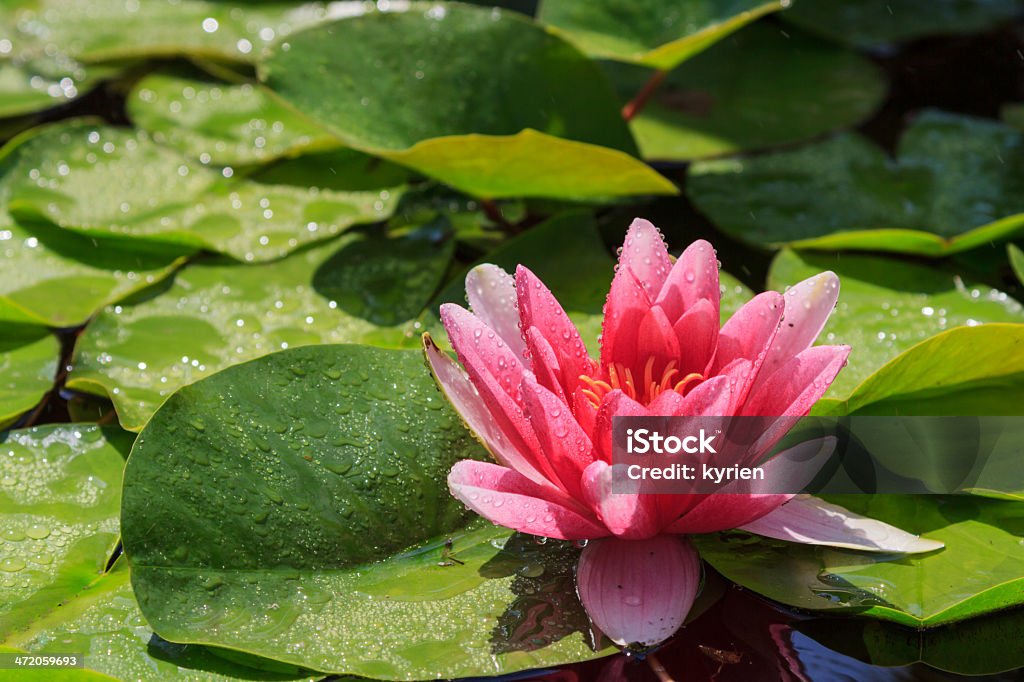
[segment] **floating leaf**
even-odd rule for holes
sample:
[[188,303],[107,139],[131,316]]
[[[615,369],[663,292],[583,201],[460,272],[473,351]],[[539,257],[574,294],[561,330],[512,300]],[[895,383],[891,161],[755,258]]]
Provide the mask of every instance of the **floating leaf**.
[[0,429],[5,428],[15,421],[20,415],[37,404],[43,396],[52,388],[60,355],[60,343],[47,329],[27,325],[5,324],[0,339]]
[[968,0],[938,3],[927,0],[906,0],[896,3],[885,0],[835,0],[831,2],[799,2],[789,11],[782,15],[784,20],[837,41],[870,48],[904,42],[931,35],[954,34],[966,34],[985,31],[1020,14],[1020,4],[1015,0]]
[[964,496],[862,495],[828,498],[856,512],[945,543],[945,548],[925,555],[882,555],[741,537],[734,534],[700,536],[698,545],[702,557],[729,579],[771,599],[803,609],[859,614],[917,627],[929,627],[957,621],[1024,603],[1024,549],[1019,536],[1024,530],[1024,504]]
[[137,126],[149,132],[155,141],[171,146],[202,162],[231,166],[260,163],[311,149],[338,146],[335,138],[268,95],[259,86],[248,83],[233,85],[204,78],[166,73],[153,73],[139,81],[130,95],[127,104],[129,115]]
[[849,364],[841,371],[826,396],[838,399],[849,397],[863,380],[901,353],[943,331],[963,325],[973,326],[991,322],[1024,322],[1024,308],[1007,294],[983,285],[972,284],[955,275],[914,263],[867,255],[802,253],[784,250],[773,261],[768,280],[769,287],[780,290],[824,270],[832,270],[838,274],[841,284],[838,304],[820,338],[823,343],[842,343],[852,346]]
[[290,37],[287,50],[279,49],[260,64],[261,77],[274,92],[349,146],[406,165],[467,192],[492,198],[508,196],[592,197],[644,193],[675,193],[674,185],[629,155],[635,152],[634,141],[619,114],[616,96],[596,65],[566,43],[517,13],[455,4],[414,5],[408,12],[372,13],[309,29]]
[[589,55],[643,65],[664,70],[669,70],[761,16],[788,7],[788,0],[765,1],[761,0],[693,0],[668,7],[656,0],[543,0],[538,15],[540,19],[573,42]]
[[997,122],[929,111],[916,119],[904,133],[894,162],[879,148],[852,133],[801,149],[738,160],[707,161],[693,164],[687,184],[688,195],[722,230],[751,244],[776,246],[789,243],[802,248],[882,250],[941,256],[1013,236],[1024,229],[1024,134]]
[[[779,145],[813,137],[829,131],[853,125],[873,113],[885,95],[885,84],[876,68],[857,54],[797,31],[782,32],[772,26],[755,24],[720,42],[679,69],[671,72],[630,125],[644,158],[683,161]],[[606,66],[623,99],[631,99],[655,73],[651,70],[610,62]]]
[[264,184],[245,179],[226,179],[220,174],[151,141],[144,133],[83,122],[75,122],[50,126],[41,132],[25,136],[6,158],[4,181],[12,216],[24,222],[46,221],[90,237],[132,239],[185,249],[209,248],[249,262],[279,258],[303,244],[323,240],[354,224],[373,222],[387,218],[400,194],[401,187],[349,192],[315,187]]
[[391,679],[490,675],[596,657],[581,633],[585,621],[572,587],[572,568],[579,553],[568,542],[542,546],[475,520],[449,495],[445,479],[455,460],[484,455],[435,386],[419,352],[340,345],[291,349],[231,368],[181,390],[167,401],[140,436],[126,471],[123,514],[125,551],[131,561],[134,587],[144,613],[157,632],[173,642],[202,641],[324,671]]
[[1024,285],[1024,251],[1012,244],[1008,244],[1008,255],[1011,266],[1018,280]]
[[111,74],[111,69],[97,68],[88,70],[66,57],[51,61],[34,60],[19,65],[8,61],[0,61],[0,117],[12,117],[48,109],[68,102],[85,93],[97,83],[99,79]]
[[0,539],[3,543],[0,568],[0,645],[17,646],[26,634],[65,600],[73,597],[103,573],[118,538],[118,519],[124,458],[133,439],[119,429],[77,424],[44,426],[8,432],[0,437],[5,456],[0,457]]
[[222,261],[198,263],[178,273],[169,289],[144,300],[107,308],[91,322],[79,339],[67,387],[111,397],[123,428],[139,430],[169,393],[213,372],[275,350],[309,344],[359,341],[396,345],[406,338],[408,323],[417,317],[440,283],[452,254],[452,242],[428,229],[405,237],[389,238],[350,234],[335,242],[308,249],[267,265],[249,266]]

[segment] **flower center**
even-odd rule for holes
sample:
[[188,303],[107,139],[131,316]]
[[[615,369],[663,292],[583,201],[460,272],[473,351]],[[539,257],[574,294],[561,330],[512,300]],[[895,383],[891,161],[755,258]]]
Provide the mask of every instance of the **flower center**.
[[671,390],[683,395],[691,388],[706,378],[700,373],[694,372],[679,378],[680,372],[676,367],[676,361],[670,361],[659,376],[654,374],[656,358],[652,356],[645,363],[643,377],[634,377],[631,369],[619,363],[612,363],[607,368],[606,375],[600,380],[583,374],[578,378],[586,387],[582,392],[595,407],[600,407],[603,398],[612,391],[617,389],[644,405],[651,403],[656,397],[667,390]]

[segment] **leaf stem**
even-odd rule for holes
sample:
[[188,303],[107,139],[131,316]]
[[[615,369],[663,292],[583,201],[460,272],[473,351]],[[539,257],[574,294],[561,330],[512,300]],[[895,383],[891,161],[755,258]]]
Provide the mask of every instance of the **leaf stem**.
[[642,111],[650,98],[663,82],[668,72],[665,70],[658,70],[652,75],[632,100],[625,105],[622,109],[622,116],[627,122],[630,121]]
[[675,682],[658,658],[653,653],[647,655],[646,659],[649,666],[660,682]]

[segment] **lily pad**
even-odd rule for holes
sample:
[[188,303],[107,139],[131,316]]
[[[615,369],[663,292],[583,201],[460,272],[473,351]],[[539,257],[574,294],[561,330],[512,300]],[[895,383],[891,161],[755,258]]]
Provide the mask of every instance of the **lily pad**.
[[686,187],[690,197],[721,229],[743,241],[761,246],[779,246],[785,244],[814,249],[862,249],[942,256],[1014,236],[1024,230],[1024,133],[997,122],[937,112],[927,112],[918,117],[902,135],[895,162],[873,144],[851,133],[800,149],[744,159],[699,162],[692,166]]
[[12,216],[23,222],[50,222],[62,228],[93,237],[141,240],[182,250],[203,248],[226,253],[240,260],[259,261],[279,258],[305,243],[322,240],[355,224],[379,221],[391,214],[402,188],[396,187],[354,191],[265,184],[243,179],[227,179],[221,174],[151,141],[145,133],[82,122],[55,125],[25,137],[5,158],[4,186]]
[[598,656],[581,633],[585,621],[573,589],[572,569],[579,552],[566,542],[539,545],[472,518],[448,493],[445,478],[455,460],[484,454],[435,387],[419,352],[339,345],[291,349],[224,370],[171,396],[140,436],[125,473],[123,533],[135,591],[146,618],[164,638],[184,643],[201,641],[319,670],[388,679],[493,675]]
[[700,555],[726,577],[769,598],[798,608],[864,615],[916,627],[932,627],[1024,604],[1024,546],[1019,541],[1024,528],[1024,504],[964,496],[863,495],[828,498],[854,511],[945,543],[945,548],[925,555],[905,556],[880,555],[771,541],[736,533],[699,537]]
[[0,434],[0,480],[0,543],[0,645],[17,647],[20,637],[51,615],[61,602],[75,596],[103,572],[118,539],[118,513],[121,495],[120,483],[125,458],[133,438],[116,428],[102,428],[89,424],[43,426]]
[[337,140],[264,92],[258,85],[247,83],[234,85],[194,76],[171,73],[153,73],[139,81],[127,99],[128,114],[137,126],[149,132],[155,141],[166,144],[203,163],[225,166],[232,166],[261,163],[307,150],[337,146]]
[[113,73],[113,69],[100,67],[87,69],[69,58],[62,57],[51,60],[32,60],[22,64],[16,64],[9,61],[0,61],[0,117],[13,117],[48,109],[72,101],[92,88],[100,79]]
[[170,287],[143,300],[109,307],[94,318],[78,341],[67,388],[111,397],[123,428],[139,431],[164,399],[176,389],[223,368],[284,348],[310,344],[362,341],[397,346],[412,332],[409,328],[438,287],[452,255],[452,242],[429,228],[400,238],[349,233],[338,241],[307,249],[270,264],[249,266],[218,260],[197,263],[178,273]]
[[[782,32],[775,26],[756,24],[734,34],[669,74],[630,125],[644,159],[685,161],[786,144],[814,137],[833,130],[849,127],[869,116],[878,106],[885,94],[886,85],[875,66],[855,53],[799,31]],[[624,101],[633,98],[655,72],[644,68],[608,62],[606,68]]]
[[853,254],[834,255],[783,250],[774,259],[768,276],[768,287],[780,290],[827,269],[838,273],[841,285],[838,304],[819,338],[822,343],[843,343],[852,347],[848,365],[841,371],[825,397],[838,399],[849,398],[856,387],[885,364],[905,351],[939,333],[960,326],[972,327],[993,322],[1024,322],[1024,308],[1004,292],[964,280],[959,276],[923,265],[881,257]]
[[693,0],[668,7],[657,0],[543,0],[538,13],[539,19],[569,39],[589,55],[649,66],[658,69],[669,70],[761,16],[788,7],[788,0],[765,1],[761,0]]
[[1024,285],[1024,251],[1012,244],[1008,244],[1008,255],[1011,266],[1018,280]]
[[46,328],[25,325],[7,324],[0,335],[0,429],[5,428],[15,421],[20,415],[36,405],[53,386],[60,355],[60,343]]
[[[93,239],[45,225],[35,225],[31,231],[17,225],[0,208],[0,324],[27,323],[62,328],[83,324],[98,309],[163,279],[186,259],[181,253],[158,248],[143,248],[139,244],[128,250],[118,241]],[[66,296],[72,290],[75,296]]]
[[906,0],[896,3],[885,0],[835,0],[828,2],[797,2],[792,9],[782,15],[784,20],[834,40],[862,47],[875,48],[933,35],[967,34],[986,31],[1019,15],[1021,5],[1015,0],[967,0],[937,3],[926,0]]
[[272,91],[351,147],[401,163],[471,194],[495,198],[507,196],[586,197],[648,193],[675,193],[674,185],[631,156],[637,150],[626,125],[619,115],[616,96],[596,65],[568,44],[517,13],[457,4],[414,4],[405,12],[376,12],[312,28],[290,37],[287,50],[279,49],[260,64],[260,75]]

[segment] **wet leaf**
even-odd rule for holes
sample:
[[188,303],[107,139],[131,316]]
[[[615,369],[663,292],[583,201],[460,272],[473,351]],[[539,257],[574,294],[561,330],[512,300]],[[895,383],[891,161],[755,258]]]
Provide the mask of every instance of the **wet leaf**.
[[44,328],[27,325],[5,324],[0,333],[0,430],[10,425],[22,414],[37,404],[43,396],[52,388],[60,355],[60,344],[57,338]]
[[213,372],[279,349],[309,344],[363,341],[397,346],[412,332],[408,328],[438,287],[452,255],[452,242],[429,228],[403,237],[351,234],[269,264],[248,266],[221,260],[197,263],[179,273],[167,290],[139,301],[108,307],[91,322],[78,341],[68,388],[111,397],[123,427],[137,432],[170,393]]
[[997,122],[929,111],[916,119],[904,133],[894,162],[871,143],[851,133],[800,149],[744,159],[701,162],[693,165],[686,187],[691,198],[722,230],[749,243],[761,246],[791,244],[802,248],[882,250],[938,256],[974,248],[1024,231],[1024,134]]
[[12,117],[44,110],[64,104],[87,92],[101,79],[112,74],[113,69],[100,67],[87,69],[69,58],[62,57],[50,60],[32,60],[22,64],[16,64],[9,61],[0,61],[0,117]]
[[916,627],[932,627],[1024,604],[1024,548],[1019,537],[1024,527],[1024,504],[964,496],[860,495],[829,497],[831,501],[868,516],[945,543],[945,548],[922,556],[881,555],[765,540],[740,538],[735,534],[700,536],[700,555],[729,579],[774,600],[804,609],[863,615]]
[[456,4],[416,5],[404,12],[371,13],[302,31],[288,40],[288,50],[278,49],[260,65],[261,76],[271,90],[351,147],[401,163],[469,193],[494,198],[509,196],[581,197],[676,192],[672,184],[630,156],[636,147],[618,112],[618,101],[598,67],[568,44],[516,13]]
[[784,20],[834,40],[863,47],[874,48],[933,35],[966,34],[985,31],[1011,19],[1020,13],[1020,4],[1014,0],[971,0],[937,3],[926,0],[904,0],[894,3],[883,0],[835,0],[831,2],[797,2],[790,11],[781,14]]
[[73,122],[53,125],[26,137],[5,157],[4,183],[12,216],[21,222],[46,222],[91,237],[139,240],[179,250],[204,248],[229,254],[239,260],[260,261],[279,258],[303,244],[323,240],[351,226],[386,219],[403,189],[395,187],[356,191],[264,184],[241,178],[229,179],[217,172],[152,142],[145,133],[84,122]]
[[[790,28],[786,33],[773,26],[755,24],[725,39],[670,74],[630,125],[645,159],[684,161],[779,145],[810,138],[832,130],[848,127],[871,115],[885,95],[885,84],[876,68],[857,54]],[[608,62],[606,66],[623,100],[631,100],[655,72],[648,69]]]
[[308,150],[338,146],[335,138],[268,95],[257,85],[246,83],[233,85],[193,75],[157,72],[149,75],[138,82],[129,97],[127,104],[129,115],[137,126],[150,133],[155,141],[171,146],[194,159],[215,165],[230,166],[260,163]]
[[785,250],[776,255],[769,272],[768,287],[780,290],[824,270],[832,270],[839,276],[841,284],[838,304],[819,338],[820,342],[830,344],[840,343],[852,346],[848,365],[841,371],[826,396],[840,400],[855,394],[855,388],[889,361],[918,344],[944,331],[963,326],[969,327],[994,322],[1024,322],[1024,308],[1004,292],[967,281],[949,272],[914,263],[867,255],[804,253]]
[[543,0],[538,14],[539,19],[576,44],[587,54],[667,70],[698,53],[759,17],[788,7],[789,1],[739,0],[695,0],[668,7],[656,0]]
[[144,613],[157,632],[171,641],[202,641],[320,670],[395,679],[489,675],[595,657],[580,631],[582,614],[570,586],[577,550],[562,542],[541,546],[474,519],[448,492],[445,479],[450,466],[460,458],[485,456],[434,385],[420,352],[339,345],[287,350],[229,369],[182,389],[167,401],[140,436],[126,471],[123,522],[125,550],[131,562],[133,585]]

